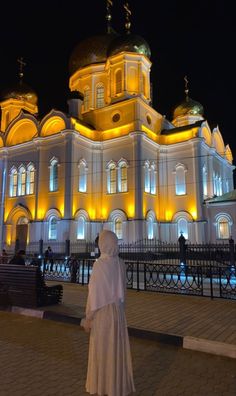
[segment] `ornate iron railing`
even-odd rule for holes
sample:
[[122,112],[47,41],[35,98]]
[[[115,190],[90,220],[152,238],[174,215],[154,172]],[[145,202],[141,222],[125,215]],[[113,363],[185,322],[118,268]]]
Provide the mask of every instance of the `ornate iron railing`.
[[[131,261],[126,261],[127,284],[127,288],[139,291],[148,291],[203,296],[232,299],[236,299],[236,271],[235,266],[223,266],[216,263],[214,265],[210,262],[208,266],[202,266],[200,262],[195,265],[189,265],[181,263],[173,264],[157,262]],[[71,258],[66,260],[55,260],[52,266],[48,263],[41,261],[41,268],[47,281],[52,280],[73,282],[83,285],[88,284],[92,271],[94,259],[81,259]]]

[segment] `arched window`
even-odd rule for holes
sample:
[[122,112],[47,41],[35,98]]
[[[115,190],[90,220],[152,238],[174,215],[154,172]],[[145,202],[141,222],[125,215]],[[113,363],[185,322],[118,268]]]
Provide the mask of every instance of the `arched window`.
[[19,168],[18,179],[18,195],[21,196],[26,194],[26,171],[24,166],[22,166]]
[[154,235],[154,223],[152,215],[151,217],[150,215],[147,219],[147,235],[148,239],[153,239]]
[[34,193],[35,177],[35,169],[33,165],[31,163],[27,168],[27,172],[26,189],[26,194],[32,194]]
[[230,181],[226,180],[225,187],[225,192],[228,193],[229,191],[229,182]]
[[176,167],[175,174],[175,185],[176,195],[185,195],[186,193],[186,185],[185,174],[186,170],[184,165],[180,164],[179,163]]
[[118,172],[118,188],[119,192],[126,192],[128,190],[127,185],[127,164],[125,162],[121,162],[119,165]]
[[48,238],[51,240],[56,240],[57,238],[57,218],[55,216],[51,216],[53,217],[50,217],[49,221]]
[[86,192],[87,190],[87,169],[86,162],[83,160],[81,160],[79,164],[79,191],[82,192]]
[[142,76],[142,91],[143,95],[147,98],[148,94],[147,96],[147,80],[146,75],[143,71]]
[[181,234],[186,238],[184,239],[188,239],[188,223],[186,219],[184,218],[179,218],[177,222],[178,234],[178,238]]
[[50,176],[49,187],[49,191],[53,192],[58,190],[58,161],[54,158],[55,159],[51,160],[50,169]]
[[222,179],[220,175],[218,179],[219,189],[219,196],[223,195],[222,194]]
[[204,165],[203,168],[202,172],[203,182],[203,192],[204,198],[206,198],[208,194],[207,183],[207,172],[206,165]]
[[97,108],[101,108],[104,107],[104,86],[101,84],[99,84],[96,88],[96,106]]
[[156,172],[155,167],[153,164],[150,169],[150,190],[151,194],[156,194]]
[[144,171],[145,175],[144,176],[145,192],[149,193],[150,191],[150,166],[148,162],[146,162],[144,167]]
[[230,224],[229,219],[225,216],[221,216],[218,218],[217,225],[217,237],[220,239],[229,239],[231,230],[230,228]]
[[120,70],[118,70],[115,75],[115,93],[118,94],[122,92],[122,71]]
[[117,236],[118,239],[122,239],[123,237],[122,222],[123,221],[119,218],[116,218],[114,224],[114,231]]
[[138,71],[136,67],[131,67],[133,66],[129,67],[128,71],[129,75],[128,73],[129,78],[127,80],[128,87],[128,91],[132,94],[137,94],[138,92],[139,79],[138,76]]
[[84,93],[84,111],[88,111],[90,106],[90,90],[87,86],[87,88],[85,88]]
[[217,176],[215,172],[213,172],[213,194],[216,195],[217,195]]
[[111,163],[108,168],[107,177],[107,189],[108,193],[113,194],[111,193],[116,193],[116,167],[114,163]]
[[84,217],[80,216],[79,215],[77,222],[77,239],[85,239],[85,223],[86,225]]
[[10,173],[10,177],[9,194],[12,198],[13,197],[17,195],[17,191],[18,177],[16,168],[13,168]]

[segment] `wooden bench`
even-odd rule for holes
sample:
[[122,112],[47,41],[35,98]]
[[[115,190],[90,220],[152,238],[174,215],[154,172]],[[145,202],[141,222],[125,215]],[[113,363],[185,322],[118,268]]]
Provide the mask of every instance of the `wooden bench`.
[[62,285],[47,286],[44,281],[41,270],[37,267],[31,266],[26,266],[7,264],[0,264],[0,305],[6,305],[26,307],[30,308],[60,303],[63,295],[63,289]]

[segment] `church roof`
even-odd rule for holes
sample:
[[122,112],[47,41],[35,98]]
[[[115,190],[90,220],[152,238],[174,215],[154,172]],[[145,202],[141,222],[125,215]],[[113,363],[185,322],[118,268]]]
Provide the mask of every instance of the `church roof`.
[[236,189],[233,190],[220,196],[206,200],[206,203],[218,203],[225,202],[236,201]]
[[78,44],[73,51],[70,58],[69,63],[69,71],[71,75],[79,69],[91,64],[101,63],[105,63],[107,58],[107,52],[111,42],[117,36],[111,32],[106,34],[93,36],[86,39],[78,43]]
[[13,99],[24,100],[31,103],[31,104],[35,105],[37,104],[38,98],[36,92],[30,87],[21,80],[16,84],[16,85],[7,89],[1,93],[1,100]]
[[108,56],[116,55],[117,54],[123,52],[132,52],[145,55],[149,58],[151,57],[151,51],[149,46],[145,39],[140,36],[135,34],[128,33],[123,35],[119,36],[112,41],[109,49],[108,50]]
[[198,115],[203,116],[204,112],[204,109],[200,102],[194,100],[187,96],[185,100],[182,102],[174,109],[173,114],[173,119],[177,118],[178,116],[193,115]]
[[161,131],[161,135],[169,135],[175,133],[182,132],[186,130],[188,130],[192,128],[200,127],[201,126],[203,121],[202,120],[198,120],[200,121],[197,121],[193,124],[186,125],[179,127],[172,128],[168,129],[164,129]]

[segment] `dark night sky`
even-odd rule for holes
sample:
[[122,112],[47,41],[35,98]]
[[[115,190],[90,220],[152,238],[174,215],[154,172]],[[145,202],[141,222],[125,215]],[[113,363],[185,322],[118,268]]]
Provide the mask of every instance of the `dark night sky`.
[[[151,59],[152,63],[151,79],[153,84],[153,104],[155,109],[169,118],[172,108],[184,98],[184,86],[183,77],[187,73],[190,83],[190,96],[204,105],[205,116],[212,128],[219,124],[225,143],[229,143],[236,161],[236,104],[235,95],[236,89],[235,32],[236,28],[235,15],[228,1],[216,1],[198,0],[180,1],[129,0],[132,11],[132,32],[143,36],[149,43],[152,53]],[[16,58],[22,55],[27,63],[24,81],[37,91],[39,98],[39,112],[41,117],[52,108],[68,111],[66,101],[68,89],[68,60],[73,49],[79,41],[91,35],[106,32],[105,12],[105,0],[78,1],[58,1],[52,0],[13,2],[1,6],[1,59],[0,90],[12,84],[16,81],[17,69]],[[122,7],[123,0],[114,0],[113,25],[117,31],[123,31],[124,15]]]

